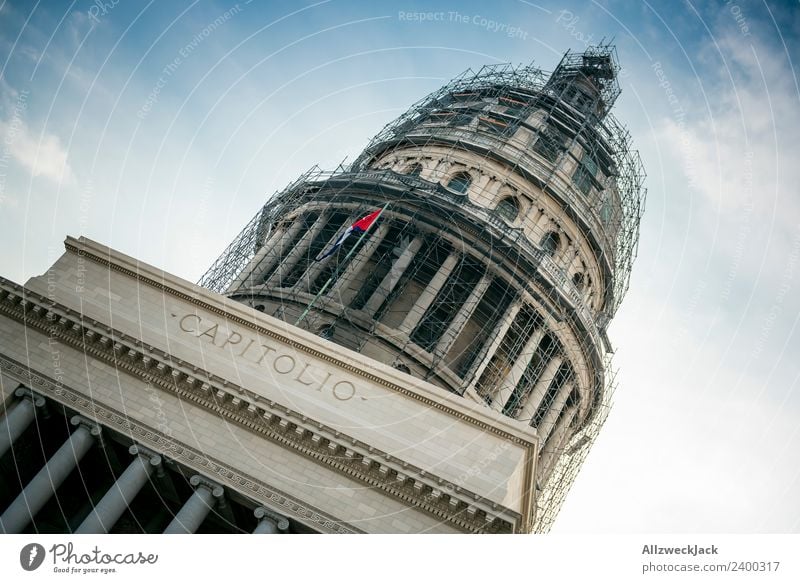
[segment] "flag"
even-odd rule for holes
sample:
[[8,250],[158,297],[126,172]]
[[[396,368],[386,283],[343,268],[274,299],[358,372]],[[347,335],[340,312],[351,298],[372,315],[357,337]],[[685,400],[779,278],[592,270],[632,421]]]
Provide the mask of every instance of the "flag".
[[363,233],[369,230],[374,222],[379,217],[383,210],[382,208],[360,219],[347,228],[327,252],[315,258],[315,261],[320,261],[335,253],[351,233]]

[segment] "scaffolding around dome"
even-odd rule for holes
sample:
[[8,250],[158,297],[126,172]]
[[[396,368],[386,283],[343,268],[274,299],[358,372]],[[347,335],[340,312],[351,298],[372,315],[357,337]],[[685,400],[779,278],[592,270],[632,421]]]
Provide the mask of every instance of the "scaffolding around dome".
[[[547,532],[608,413],[613,386],[607,325],[627,291],[645,199],[643,166],[626,129],[609,113],[620,92],[615,49],[606,45],[566,54],[551,74],[533,66],[492,65],[463,73],[382,129],[354,162],[327,172],[315,166],[268,200],[199,281],[201,285],[291,323],[302,319],[302,327],[334,342],[479,403],[537,429],[542,443],[536,475],[536,532]],[[376,226],[362,236],[347,238],[339,252],[324,261],[314,261],[357,219],[387,204]]]
[[[558,197],[565,206],[580,216],[600,238],[603,251],[612,259],[614,274],[613,283],[608,290],[612,298],[604,315],[610,320],[627,291],[632,264],[638,249],[639,225],[645,204],[644,169],[638,152],[632,149],[630,133],[609,111],[620,93],[617,77],[619,69],[613,47],[601,46],[587,49],[584,53],[566,53],[552,74],[534,66],[486,65],[477,71],[467,70],[440,89],[421,100],[401,116],[386,126],[373,138],[353,165],[353,170],[365,167],[380,151],[407,144],[448,143],[455,148],[467,148],[488,159],[499,158],[538,183],[543,190]],[[495,102],[497,107],[483,109],[476,122],[470,114],[474,112],[470,99],[477,99],[478,103]],[[537,136],[534,141],[507,139],[526,125]],[[562,169],[572,170],[577,167],[578,180],[572,180]],[[614,193],[615,200],[604,200],[602,192]],[[577,159],[576,146],[586,161]]]

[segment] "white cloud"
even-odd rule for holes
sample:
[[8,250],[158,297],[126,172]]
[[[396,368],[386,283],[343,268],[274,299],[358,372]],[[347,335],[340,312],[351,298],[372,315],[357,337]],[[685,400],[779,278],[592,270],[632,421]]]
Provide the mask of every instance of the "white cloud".
[[[706,205],[709,241],[717,266],[726,265],[731,275],[746,281],[780,282],[800,227],[800,199],[795,195],[800,181],[800,148],[793,128],[800,127],[800,111],[797,107],[797,90],[785,55],[756,41],[743,43],[737,31],[717,38],[717,43],[708,50],[725,59],[724,67],[714,68],[703,79],[683,79],[686,86],[693,82],[701,82],[705,96],[695,95],[692,119],[667,119],[660,124],[657,139],[674,158],[680,160],[689,193],[699,196],[697,208]],[[699,109],[707,96],[709,108]],[[695,211],[693,221],[702,219]]]
[[0,120],[0,141],[4,154],[8,155],[29,171],[35,177],[42,176],[55,182],[72,183],[74,176],[68,161],[68,153],[62,146],[58,137],[52,134],[43,133],[39,136],[33,135],[24,120],[19,115],[12,115],[10,119]]
[[745,206],[755,203],[757,212],[773,213],[772,203],[778,198],[784,203],[795,204],[793,197],[783,196],[800,181],[800,167],[796,164],[800,151],[791,129],[800,126],[800,112],[797,107],[797,97],[792,75],[783,56],[759,44],[743,43],[736,32],[718,38],[714,51],[718,50],[725,59],[725,67],[718,69],[716,76],[701,79],[704,96],[695,96],[694,109],[708,97],[711,107],[702,112],[702,119],[681,124],[682,120],[668,119],[661,125],[660,136],[664,143],[687,161],[683,170],[693,188],[707,198],[723,212],[738,212]]

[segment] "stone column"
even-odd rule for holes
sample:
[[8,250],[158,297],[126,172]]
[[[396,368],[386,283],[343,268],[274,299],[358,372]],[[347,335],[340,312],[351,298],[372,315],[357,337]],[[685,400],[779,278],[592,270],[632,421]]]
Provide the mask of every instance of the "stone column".
[[[325,260],[312,262],[307,269],[305,274],[298,281],[295,286],[301,285],[301,281],[305,283],[305,289],[300,291],[308,290],[315,279],[322,272],[329,260],[333,260],[333,256]],[[343,231],[350,227],[359,217],[357,213],[353,212],[348,216],[332,236],[328,239],[323,247],[321,252],[327,252],[341,235]],[[349,239],[361,237],[361,234],[351,234]]]
[[19,533],[29,524],[92,446],[100,433],[100,427],[86,418],[76,416],[71,419],[71,423],[77,427],[70,437],[48,461],[0,517],[0,530],[8,534]]
[[197,530],[218,500],[223,496],[224,489],[218,484],[198,475],[193,475],[190,480],[190,484],[196,489],[193,494],[166,528],[163,534],[188,534],[193,533]]
[[570,382],[565,382],[559,389],[550,407],[542,420],[537,427],[539,436],[542,441],[546,441],[548,438],[565,405],[570,394],[574,388],[574,383]]
[[488,288],[492,280],[492,276],[486,272],[472,289],[468,297],[464,302],[438,341],[434,351],[437,355],[443,356],[447,354],[469,319],[476,309],[484,294]]
[[15,396],[21,399],[7,411],[5,416],[0,421],[0,457],[6,452],[17,438],[21,435],[34,419],[36,415],[36,409],[43,407],[45,401],[43,397],[35,394],[28,389],[20,387],[14,392]]
[[544,328],[539,328],[534,331],[523,347],[520,353],[512,365],[510,371],[500,384],[499,390],[496,391],[496,396],[492,402],[492,409],[499,412],[503,409],[506,403],[513,393],[517,385],[520,381],[542,338],[545,332]]
[[570,438],[569,430],[570,426],[578,411],[578,407],[573,405],[567,409],[559,420],[552,435],[545,444],[538,461],[537,476],[537,481],[551,472],[558,457],[563,451]]
[[511,303],[491,334],[489,342],[486,343],[466,376],[470,381],[468,387],[474,388],[500,345],[508,330],[512,324],[522,306],[522,301],[518,300]]
[[229,287],[230,290],[234,290],[247,283],[246,287],[252,287],[256,285],[262,274],[278,259],[279,255],[278,248],[282,247],[281,243],[287,244],[296,234],[302,225],[301,217],[297,217],[289,226],[281,226],[271,233],[269,237],[251,260]]
[[546,393],[558,369],[563,361],[563,357],[556,355],[548,362],[533,389],[529,394],[524,404],[521,413],[516,418],[521,419],[531,420],[539,408]]
[[355,256],[340,275],[334,285],[326,294],[330,295],[336,294],[341,297],[347,290],[352,282],[362,271],[390,230],[390,224],[387,222],[383,222],[372,232],[368,233],[368,239],[363,243]]
[[283,278],[287,276],[299,260],[308,250],[312,242],[323,228],[328,220],[326,216],[323,212],[316,220],[309,230],[303,235],[298,243],[280,262],[277,268],[265,283],[265,287],[283,287],[282,282]]
[[281,515],[263,507],[259,507],[255,509],[254,514],[259,521],[257,527],[253,530],[252,534],[277,534],[281,531],[286,531],[289,527],[289,522],[287,518]]
[[418,253],[423,241],[421,237],[417,235],[401,253],[399,257],[393,263],[389,271],[384,277],[364,306],[363,310],[367,313],[371,315],[375,314],[385,300],[395,288],[403,274],[416,254]]
[[110,530],[147,482],[154,470],[161,465],[161,457],[155,453],[140,446],[132,445],[129,449],[130,453],[136,456],[124,473],[120,476],[81,524],[75,532],[77,534],[97,534],[106,533]]
[[427,310],[433,302],[446,281],[456,266],[460,257],[457,253],[451,253],[444,261],[430,282],[422,292],[412,308],[400,326],[399,329],[409,335],[419,323]]

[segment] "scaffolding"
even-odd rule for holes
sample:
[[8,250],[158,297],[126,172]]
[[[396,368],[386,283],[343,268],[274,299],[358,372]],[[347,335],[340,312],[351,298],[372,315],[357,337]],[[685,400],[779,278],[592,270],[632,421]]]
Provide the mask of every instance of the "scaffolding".
[[[457,149],[467,148],[487,159],[500,159],[510,167],[538,184],[543,191],[556,196],[597,239],[604,260],[612,265],[613,281],[606,290],[609,294],[604,319],[611,319],[628,289],[631,267],[637,253],[639,226],[645,203],[644,170],[638,152],[632,149],[630,133],[609,111],[621,91],[616,79],[619,69],[613,47],[601,46],[587,49],[584,53],[566,53],[554,71],[547,73],[532,65],[516,67],[509,64],[487,65],[475,72],[470,69],[414,105],[404,114],[386,126],[373,138],[353,164],[353,170],[369,168],[375,159],[394,149],[405,149],[408,144],[421,145],[441,142]],[[532,144],[512,138],[521,126],[537,136]],[[585,169],[590,159],[597,167],[593,175]],[[578,178],[568,176],[574,165]]]
[[[332,341],[470,399],[537,429],[542,443],[537,473],[537,532],[548,531],[608,412],[613,385],[605,329],[627,291],[645,199],[644,170],[626,129],[609,112],[620,92],[616,79],[619,69],[613,47],[599,46],[580,53],[567,53],[551,74],[533,66],[494,65],[461,74],[382,129],[355,161],[328,172],[315,166],[270,198],[203,276],[198,284],[305,328]],[[315,260],[356,220],[388,204],[375,229],[363,237],[349,237],[338,252],[324,261]]]
[[613,395],[616,388],[616,372],[612,367],[611,358],[607,357],[606,362],[607,379],[602,394],[602,399],[597,402],[589,416],[589,420],[581,429],[571,436],[558,457],[544,484],[536,484],[539,491],[537,498],[537,514],[534,529],[536,533],[546,533],[550,531],[570,489],[577,477],[584,462],[599,434],[609,414],[613,404]]
[[315,165],[291,183],[279,193],[275,193],[246,225],[198,281],[198,285],[218,293],[223,293],[244,269],[260,247],[264,243],[283,214],[292,209],[291,200],[299,200],[298,195],[307,191],[306,185],[327,174]]

